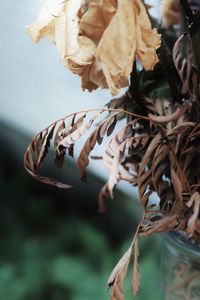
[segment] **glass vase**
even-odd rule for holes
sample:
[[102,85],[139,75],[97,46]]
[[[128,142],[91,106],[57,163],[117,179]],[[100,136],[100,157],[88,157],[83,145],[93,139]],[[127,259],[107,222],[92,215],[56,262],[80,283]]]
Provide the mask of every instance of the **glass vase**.
[[200,300],[200,246],[197,245],[188,240],[182,235],[178,233],[173,232],[165,235],[165,244],[163,254],[163,262],[164,292],[165,297],[162,299],[169,300]]

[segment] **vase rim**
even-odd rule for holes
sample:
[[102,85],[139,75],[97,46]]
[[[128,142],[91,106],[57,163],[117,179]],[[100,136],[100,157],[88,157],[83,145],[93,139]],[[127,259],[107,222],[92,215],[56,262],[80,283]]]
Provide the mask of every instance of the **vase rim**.
[[165,233],[167,246],[172,246],[178,250],[184,255],[186,255],[194,258],[195,259],[200,259],[200,246],[194,243],[183,234],[185,233],[172,231],[166,234]]

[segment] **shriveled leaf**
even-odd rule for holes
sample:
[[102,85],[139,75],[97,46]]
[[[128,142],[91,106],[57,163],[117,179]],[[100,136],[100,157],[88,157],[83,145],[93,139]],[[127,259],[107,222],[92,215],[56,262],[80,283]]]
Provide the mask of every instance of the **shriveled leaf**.
[[54,131],[56,124],[52,124],[54,125],[49,129],[47,131],[43,140],[42,139],[42,144],[39,154],[38,158],[36,164],[37,162],[37,168],[39,168],[48,152],[48,150],[50,146],[50,142],[53,136]]
[[182,47],[184,39],[187,37],[187,33],[183,33],[177,40],[174,46],[173,51],[173,58],[175,66],[178,72],[183,83],[183,89],[184,93],[188,93],[194,96],[198,95],[198,89],[199,81],[196,68],[195,68],[193,63],[188,58],[186,59],[183,55]]
[[[108,287],[112,287],[111,297],[110,300],[123,300],[125,299],[124,294],[124,289],[123,284],[124,286],[124,280],[126,276],[131,257],[134,246],[135,252],[135,263],[137,266],[137,259],[139,254],[138,249],[138,232],[141,225],[142,224],[139,224],[136,231],[135,235],[130,247],[127,251],[122,257],[116,266],[113,270],[108,280]],[[134,270],[134,276],[138,276],[133,279],[135,280],[134,287],[134,293],[136,293],[137,288],[139,285],[139,281],[138,283],[139,276],[138,271]],[[135,245],[136,242],[136,247]]]
[[119,275],[122,274],[121,277],[125,278],[125,277],[130,260],[131,255],[132,253],[132,249],[133,245],[131,244],[130,248],[127,251],[122,257],[118,263],[113,270],[108,280],[108,286],[110,287],[114,286],[114,284],[118,285],[119,283],[121,287],[122,290],[123,288],[123,283],[121,282],[117,282],[116,284],[116,279],[118,279]]
[[71,129],[68,133],[69,134],[65,134],[62,140],[58,143],[57,148],[58,155],[63,152],[66,152],[67,149],[70,149],[70,146],[74,145],[74,143],[78,140],[88,131],[95,120],[99,115],[98,113],[87,122],[84,123],[84,119],[86,115],[85,114],[77,120],[78,121],[74,123]]
[[115,98],[110,101],[106,106],[111,109],[125,109],[126,111],[127,107],[131,107],[132,101],[132,100],[128,93],[126,93],[126,94],[118,98]]
[[175,136],[183,131],[187,131],[189,129],[187,128],[192,129],[195,125],[197,123],[191,122],[183,122],[185,123],[176,126],[171,129],[168,133],[168,137],[171,137],[169,136],[175,135]]
[[187,206],[191,208],[192,206],[193,208],[193,212],[188,221],[187,226],[187,233],[189,237],[191,237],[193,236],[195,231],[197,228],[197,223],[199,215],[200,209],[200,196],[199,192],[195,192],[191,197],[187,203]]
[[133,270],[133,274],[132,285],[133,295],[136,295],[139,289],[140,283],[140,276],[138,268],[139,268],[138,261],[139,254],[138,241],[138,235],[135,240],[134,247],[134,259]]
[[140,199],[143,206],[144,206],[147,204],[147,200],[145,196],[145,192],[148,191],[149,184],[150,184],[152,180],[151,173],[152,175],[152,171],[150,167],[149,169],[148,163],[153,159],[153,155],[161,140],[161,136],[159,133],[155,136],[154,136],[147,148],[145,153],[142,159],[139,167],[138,176],[138,186]]
[[[176,215],[172,215],[174,216],[166,216],[161,219],[161,220],[153,222],[149,224],[145,225],[142,226],[140,231],[139,232],[139,236],[148,236],[154,233],[164,232],[168,232],[176,228],[177,230],[180,229],[180,230],[184,228],[185,227],[183,225],[181,229],[178,219],[178,216]],[[179,228],[178,226],[179,224]]]
[[38,174],[37,173],[37,169],[34,165],[33,158],[31,152],[30,146],[29,146],[26,151],[25,155],[24,156],[24,164],[25,168],[30,175],[37,180],[45,184],[46,184],[58,187],[58,188],[62,188],[66,189],[67,188],[71,188],[71,186],[67,184],[63,183],[51,178],[47,177],[41,176]]
[[107,132],[111,125],[113,131],[113,129],[116,124],[115,120],[116,116],[121,112],[117,111],[109,116],[98,125],[89,137],[85,143],[80,153],[77,161],[77,165],[80,175],[81,179],[85,180],[86,174],[85,170],[89,162],[89,157],[90,153],[93,149],[97,141],[100,145]]
[[118,149],[120,145],[121,144],[132,135],[134,134],[134,127],[135,121],[133,121],[129,123],[124,127],[115,135],[113,137],[109,142],[105,149],[103,156],[103,161],[105,165],[108,168],[109,172],[112,165],[113,159],[118,150]]
[[54,162],[57,168],[62,168],[64,163],[65,154],[63,151],[63,153],[59,155],[57,151],[57,147],[59,143],[62,139],[64,134],[65,127],[65,123],[63,119],[61,122],[61,123],[56,132],[54,140],[54,151],[55,153],[54,158]]
[[105,213],[106,211],[106,207],[105,203],[106,199],[110,198],[110,193],[109,193],[107,184],[105,184],[101,189],[99,193],[98,198],[99,212],[101,213]]
[[182,196],[183,188],[181,180],[179,178],[176,173],[174,169],[171,169],[171,174],[173,186],[176,194],[176,200],[177,198],[176,204],[174,210],[173,208],[174,213],[180,213],[183,209],[183,200]]
[[65,128],[65,123],[63,119],[61,122],[61,123],[58,128],[55,134],[54,143],[54,148],[55,150],[57,146],[60,141],[63,137],[64,130]]
[[141,176],[144,172],[147,165],[151,157],[151,156],[154,152],[158,146],[161,140],[161,135],[158,133],[152,140],[149,145],[143,158],[141,162],[140,168],[139,171],[139,176]]
[[186,112],[191,108],[192,104],[192,103],[188,101],[181,106],[176,109],[175,112],[169,115],[165,116],[155,116],[151,114],[148,115],[151,121],[158,123],[168,123],[176,120],[182,116]]
[[113,190],[114,188],[117,184],[120,178],[120,174],[119,169],[120,165],[125,159],[128,155],[129,154],[125,153],[126,151],[128,152],[134,140],[134,138],[130,138],[121,143],[117,150],[113,159],[112,166],[111,166],[109,179],[107,184],[109,192],[111,199],[113,196]]

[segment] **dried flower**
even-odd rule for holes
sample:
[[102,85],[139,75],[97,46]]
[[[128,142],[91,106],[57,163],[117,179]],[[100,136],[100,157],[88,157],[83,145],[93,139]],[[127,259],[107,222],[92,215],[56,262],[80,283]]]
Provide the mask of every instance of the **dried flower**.
[[82,88],[91,91],[99,87],[105,88],[109,88],[113,94],[117,94],[121,87],[127,86],[133,63],[138,57],[146,70],[152,70],[158,59],[156,54],[156,50],[160,45],[160,37],[157,33],[157,29],[152,29],[145,7],[141,0],[105,0],[101,1],[97,0],[71,0],[65,1],[59,0],[48,0],[40,12],[37,21],[28,26],[28,31],[36,43],[42,38],[48,39],[55,43],[64,66],[82,78]]

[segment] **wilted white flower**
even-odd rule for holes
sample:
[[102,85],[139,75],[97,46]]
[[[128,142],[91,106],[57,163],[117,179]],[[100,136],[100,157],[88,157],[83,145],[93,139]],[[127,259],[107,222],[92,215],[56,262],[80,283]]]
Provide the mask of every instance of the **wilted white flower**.
[[141,0],[70,0],[66,1],[58,0],[47,0],[38,17],[37,21],[28,26],[28,31],[36,43],[42,38],[48,39],[55,43],[64,66],[81,77],[83,89],[87,89],[91,91],[99,87],[105,88],[109,88],[113,94],[117,94],[121,87],[127,86],[130,73],[131,73],[134,60],[138,58],[146,70],[152,70],[158,59],[156,54],[156,50],[160,45],[160,35],[157,34],[157,30],[151,28],[151,24],[144,5]]

